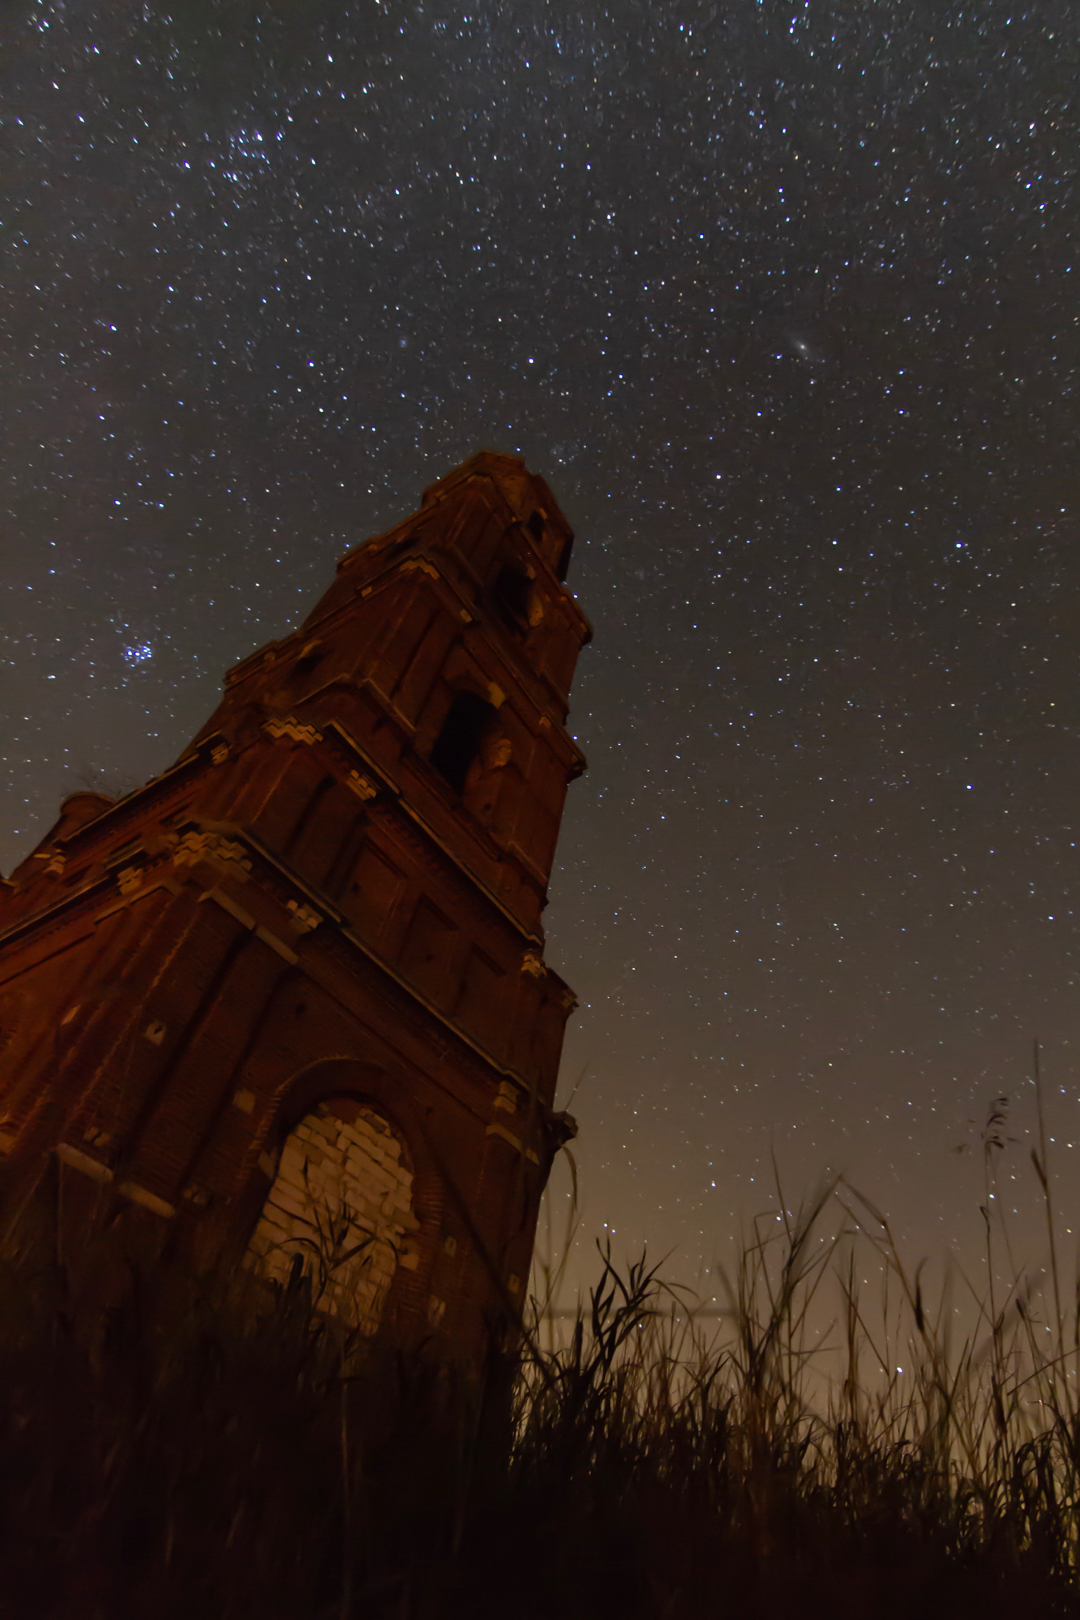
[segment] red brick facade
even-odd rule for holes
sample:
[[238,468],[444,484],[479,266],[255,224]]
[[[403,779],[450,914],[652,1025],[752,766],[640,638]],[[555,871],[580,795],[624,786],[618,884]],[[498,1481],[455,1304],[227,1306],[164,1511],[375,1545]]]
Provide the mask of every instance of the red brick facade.
[[572,536],[546,485],[514,458],[482,453],[427,491],[418,514],[342,558],[335,582],[297,633],[261,649],[228,674],[223,702],[175,766],[116,804],[88,792],[66,799],[57,825],[0,889],[0,1132],[9,1220],[50,1171],[62,1179],[68,1206],[153,1228],[162,1244],[214,1267],[239,1263],[261,1219],[286,1141],[318,1142],[304,1121],[375,1120],[372,1151],[411,1184],[412,1215],[382,1311],[382,1332],[401,1343],[434,1338],[466,1358],[523,1302],[539,1199],[555,1151],[572,1126],[551,1112],[570,991],[544,963],[541,916],[567,784],[584,764],[565,727],[569,686],[589,626],[563,583]]

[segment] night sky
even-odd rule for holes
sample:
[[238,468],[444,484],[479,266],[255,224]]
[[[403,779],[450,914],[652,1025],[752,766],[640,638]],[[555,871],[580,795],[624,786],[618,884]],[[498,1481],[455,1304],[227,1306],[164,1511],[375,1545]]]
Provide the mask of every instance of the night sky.
[[580,993],[560,1091],[578,1117],[584,1243],[607,1222],[618,1252],[679,1248],[668,1269],[692,1277],[741,1220],[770,1205],[773,1151],[792,1201],[828,1166],[846,1170],[891,1214],[911,1253],[976,1252],[982,1235],[980,1128],[995,1095],[1009,1095],[1012,1127],[998,1198],[1016,1210],[1017,1257],[1034,1259],[1031,1040],[1042,1040],[1059,1204],[1080,1229],[1080,1044],[1076,907],[1080,265],[1076,257],[1080,23],[1072,0],[843,0],[634,0],[594,7],[524,0],[185,1],[8,3],[4,9],[3,616],[0,867],[6,872],[52,822],[59,797],[87,781],[122,791],[167,765],[215,705],[222,670],[295,625],[330,581],[339,553],[416,509],[422,487],[483,446],[518,454],[547,479],[578,535],[569,581],[597,631],[580,664],[570,724],[591,765],[571,791],[552,885],[548,957]]

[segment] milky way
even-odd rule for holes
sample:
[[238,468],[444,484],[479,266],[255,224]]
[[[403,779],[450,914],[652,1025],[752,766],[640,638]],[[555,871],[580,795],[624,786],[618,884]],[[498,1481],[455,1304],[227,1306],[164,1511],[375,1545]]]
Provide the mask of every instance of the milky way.
[[547,478],[578,534],[570,582],[597,629],[579,671],[571,722],[591,765],[571,794],[549,908],[549,955],[582,997],[562,1074],[578,1118],[586,1236],[608,1224],[620,1249],[678,1247],[688,1275],[744,1217],[770,1205],[773,1151],[793,1196],[830,1164],[863,1182],[918,1252],[980,1242],[980,1130],[992,1097],[1009,1095],[1013,1134],[998,1191],[1032,1245],[1030,1041],[1043,1041],[1059,1202],[1080,1228],[1080,1013],[1076,994],[1078,303],[1076,151],[1080,25],[1070,3],[635,3],[595,8],[517,0],[323,3],[21,4],[6,9],[6,119],[3,795],[0,864],[8,871],[81,779],[123,789],[164,768],[215,705],[221,670],[294,625],[328,583],[339,552],[416,508],[422,487],[482,446],[517,452]]

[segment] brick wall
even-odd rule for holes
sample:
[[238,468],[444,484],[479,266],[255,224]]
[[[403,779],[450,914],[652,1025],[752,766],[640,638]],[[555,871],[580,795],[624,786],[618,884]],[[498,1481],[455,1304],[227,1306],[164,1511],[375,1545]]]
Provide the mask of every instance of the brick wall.
[[271,1280],[286,1281],[295,1255],[300,1254],[317,1302],[370,1337],[376,1331],[397,1264],[415,1265],[416,1256],[407,1243],[409,1234],[419,1226],[412,1209],[412,1171],[403,1145],[382,1115],[349,1099],[332,1099],[304,1117],[286,1139],[276,1175],[248,1251],[247,1264]]

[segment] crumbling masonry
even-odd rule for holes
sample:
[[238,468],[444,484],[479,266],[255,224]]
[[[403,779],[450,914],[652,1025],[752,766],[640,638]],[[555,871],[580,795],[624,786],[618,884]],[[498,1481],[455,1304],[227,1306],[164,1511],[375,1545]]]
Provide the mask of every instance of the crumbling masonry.
[[0,1142],[7,1223],[61,1187],[68,1235],[107,1226],[203,1268],[246,1268],[275,1280],[304,1271],[328,1310],[398,1345],[434,1344],[456,1359],[476,1362],[493,1334],[506,1336],[524,1299],[539,1200],[555,1152],[574,1126],[551,1110],[571,991],[545,964],[541,918],[566,788],[584,764],[565,728],[569,683],[590,627],[563,583],[573,537],[546,485],[515,459],[484,452],[426,491],[418,514],[342,558],[334,583],[298,632],[259,650],[229,673],[221,706],[172,768],[117,803],[90,792],[68,797],[51,832],[0,888]]

